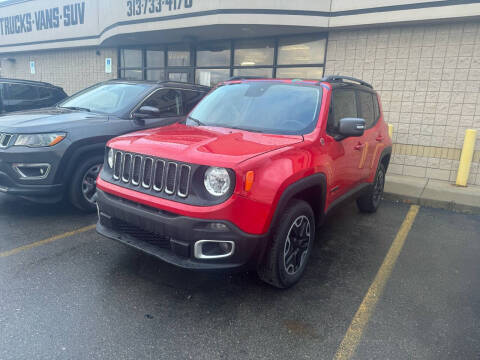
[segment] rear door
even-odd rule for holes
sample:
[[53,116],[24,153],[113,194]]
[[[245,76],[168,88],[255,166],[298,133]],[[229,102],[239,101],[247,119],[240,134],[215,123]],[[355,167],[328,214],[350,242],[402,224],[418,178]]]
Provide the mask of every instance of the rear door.
[[19,111],[33,109],[38,108],[38,94],[37,87],[32,85],[15,83],[4,83],[4,107],[6,112]]
[[364,144],[362,137],[351,137],[342,139],[337,133],[340,119],[345,118],[358,118],[357,98],[356,93],[352,86],[333,90],[331,101],[327,126],[327,134],[331,136],[334,140],[330,145],[329,153],[332,155],[332,181],[330,182],[329,195],[332,201],[352,190],[361,182],[363,181],[365,176],[361,169]]
[[377,133],[374,128],[376,121],[374,102],[374,94],[370,92],[362,90],[356,90],[357,94],[357,100],[359,117],[365,119],[365,130],[364,134],[361,138],[362,143],[364,144],[359,165],[359,170],[361,171],[363,179],[369,177],[373,155],[375,152],[378,144],[377,139]]

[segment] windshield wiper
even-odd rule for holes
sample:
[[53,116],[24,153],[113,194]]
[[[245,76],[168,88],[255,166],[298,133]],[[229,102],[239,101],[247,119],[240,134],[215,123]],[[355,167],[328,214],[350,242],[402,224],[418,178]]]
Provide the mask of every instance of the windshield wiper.
[[82,107],[68,106],[60,106],[58,107],[72,110],[75,110],[91,112],[91,110],[87,108]]
[[240,130],[244,131],[262,133],[267,133],[267,131],[266,130],[256,129],[246,128],[234,126],[226,124],[209,124],[208,126],[216,127],[220,127],[230,129]]
[[191,120],[195,122],[198,126],[206,126],[206,124],[205,124],[199,120],[194,118],[190,116],[188,116],[187,120]]

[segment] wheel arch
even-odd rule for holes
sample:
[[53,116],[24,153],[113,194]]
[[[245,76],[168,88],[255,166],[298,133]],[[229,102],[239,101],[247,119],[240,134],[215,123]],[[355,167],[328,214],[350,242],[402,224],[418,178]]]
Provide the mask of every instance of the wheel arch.
[[277,223],[284,210],[292,199],[297,199],[306,201],[312,208],[318,225],[324,220],[327,183],[326,175],[323,173],[317,173],[301,179],[291,184],[283,191],[277,204],[272,219],[270,223],[269,232],[270,233]]

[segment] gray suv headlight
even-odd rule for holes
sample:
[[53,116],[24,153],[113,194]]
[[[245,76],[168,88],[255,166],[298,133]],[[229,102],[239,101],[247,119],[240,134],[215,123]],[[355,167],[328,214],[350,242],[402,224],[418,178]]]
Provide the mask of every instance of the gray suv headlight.
[[231,183],[230,176],[227,169],[218,167],[210,167],[205,171],[204,180],[204,185],[207,191],[212,195],[217,197],[224,196],[230,189]]
[[23,146],[35,148],[36,147],[46,147],[53,146],[59,143],[65,139],[67,133],[48,133],[44,134],[19,134],[15,141],[14,146]]

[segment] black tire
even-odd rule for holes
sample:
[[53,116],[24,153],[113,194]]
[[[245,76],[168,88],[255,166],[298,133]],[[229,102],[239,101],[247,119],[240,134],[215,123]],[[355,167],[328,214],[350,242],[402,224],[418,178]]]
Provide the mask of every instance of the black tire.
[[383,163],[379,163],[375,177],[374,183],[370,186],[367,192],[357,199],[357,204],[358,208],[361,212],[372,213],[376,212],[381,202],[381,199],[383,195],[385,179],[385,167]]
[[[301,278],[305,270],[309,257],[311,253],[315,236],[315,220],[313,211],[309,204],[304,201],[293,199],[290,203],[276,225],[263,262],[258,269],[258,276],[264,281],[278,288],[288,288],[296,284]],[[294,230],[296,235],[291,235]],[[292,236],[293,241],[290,241],[290,236]]]
[[84,160],[78,167],[71,179],[69,191],[69,199],[72,205],[78,209],[85,212],[92,212],[96,211],[96,203],[95,199],[96,185],[96,178],[95,173],[98,174],[103,164],[103,156],[97,155]]

